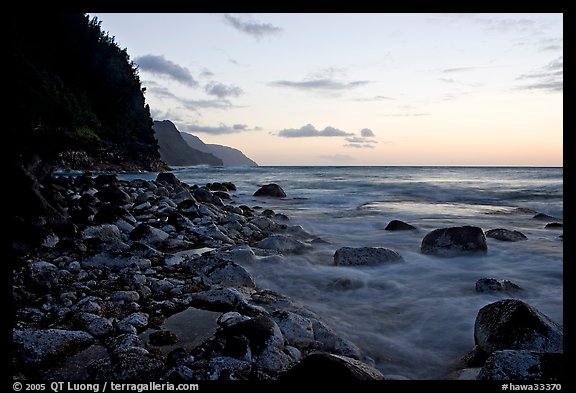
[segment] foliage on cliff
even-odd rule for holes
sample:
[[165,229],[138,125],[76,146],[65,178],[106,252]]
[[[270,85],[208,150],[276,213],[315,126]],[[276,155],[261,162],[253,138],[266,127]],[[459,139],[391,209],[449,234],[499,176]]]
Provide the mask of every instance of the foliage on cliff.
[[140,169],[153,170],[163,167],[154,135],[149,108],[146,104],[136,65],[131,61],[126,49],[121,49],[115,42],[114,38],[102,30],[100,21],[83,14],[23,14],[12,14],[8,18],[9,77],[10,83],[8,98],[11,103],[9,128],[12,140],[7,152],[15,157],[35,153],[56,166],[83,169]]

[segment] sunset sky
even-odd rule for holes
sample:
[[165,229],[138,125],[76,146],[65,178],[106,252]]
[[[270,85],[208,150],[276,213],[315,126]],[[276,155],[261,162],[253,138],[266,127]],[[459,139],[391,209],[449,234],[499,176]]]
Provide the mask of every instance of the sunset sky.
[[207,143],[218,143],[238,148],[261,165],[500,165],[563,166],[563,14],[89,14],[101,19],[103,29],[109,32],[139,66],[139,72],[154,119],[173,121],[181,131],[191,132]]

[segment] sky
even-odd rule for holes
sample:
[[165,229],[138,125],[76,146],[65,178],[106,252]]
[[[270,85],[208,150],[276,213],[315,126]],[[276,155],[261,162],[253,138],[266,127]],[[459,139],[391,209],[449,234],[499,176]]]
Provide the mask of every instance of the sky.
[[205,142],[237,147],[260,165],[440,165],[563,166],[563,14],[385,14],[305,14],[103,14],[96,14],[102,25],[138,66],[140,77],[154,120],[172,120],[179,130],[199,136]]

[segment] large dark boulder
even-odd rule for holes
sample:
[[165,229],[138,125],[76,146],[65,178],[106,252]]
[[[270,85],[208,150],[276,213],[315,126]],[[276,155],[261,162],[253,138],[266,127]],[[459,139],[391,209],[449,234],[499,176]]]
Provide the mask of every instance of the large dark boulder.
[[518,241],[527,240],[527,238],[524,234],[520,232],[515,230],[511,230],[500,228],[496,229],[492,229],[485,232],[485,236],[496,239],[502,241],[508,241],[513,242]]
[[449,257],[464,254],[472,254],[476,253],[483,254],[487,253],[487,247],[485,235],[481,228],[473,226],[464,226],[460,227],[453,227],[437,229],[427,234],[423,239],[421,245],[421,253],[445,257]]
[[261,196],[274,197],[281,198],[286,197],[286,195],[284,191],[279,185],[273,183],[271,184],[265,185],[263,186],[252,195],[255,196]]
[[346,247],[342,247],[335,252],[334,257],[334,264],[337,265],[349,266],[368,265],[373,265],[394,262],[398,262],[403,260],[400,254],[393,250],[385,248],[363,247],[358,248]]
[[385,380],[384,376],[376,369],[357,360],[344,356],[325,353],[313,353],[305,358],[289,370],[280,376],[279,380],[302,381],[308,381],[312,380],[321,381],[347,381],[370,380]]
[[117,205],[122,205],[127,204],[131,202],[131,197],[116,184],[108,184],[95,194],[98,199],[104,202],[108,202]]
[[169,172],[162,172],[157,175],[156,181],[160,183],[163,183],[175,186],[180,184],[180,182],[173,173]]
[[506,299],[485,306],[479,310],[474,327],[474,335],[475,343],[486,353],[502,350],[528,350],[540,352],[563,352],[563,327],[529,305],[519,300],[513,299]]

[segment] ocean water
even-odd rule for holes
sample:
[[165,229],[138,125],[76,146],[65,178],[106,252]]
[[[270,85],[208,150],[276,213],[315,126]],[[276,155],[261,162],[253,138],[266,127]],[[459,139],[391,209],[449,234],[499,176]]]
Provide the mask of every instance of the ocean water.
[[[532,219],[536,212],[563,219],[563,168],[429,167],[181,167],[174,170],[178,178],[189,184],[231,181],[239,188],[233,194],[235,203],[261,206],[289,216],[292,225],[298,225],[329,243],[317,245],[303,255],[287,256],[279,263],[256,263],[246,267],[254,276],[259,287],[275,290],[303,303],[320,315],[339,333],[358,345],[385,375],[401,375],[411,379],[444,379],[453,368],[458,359],[474,346],[473,327],[478,310],[485,305],[506,298],[518,298],[537,308],[558,323],[563,323],[563,252],[562,229],[544,229],[546,222]],[[488,238],[488,255],[445,258],[422,255],[419,251],[422,238],[434,228],[475,224],[485,230],[500,228],[520,230],[529,240],[518,242],[504,242]],[[356,247],[384,247],[396,250],[404,257],[405,262],[380,266],[342,267],[333,265],[334,251],[343,246]],[[476,293],[475,282],[484,277],[511,280],[524,289],[516,293]],[[252,196],[259,186],[268,183],[277,183],[286,191],[287,199],[256,198]],[[383,229],[395,218],[417,226],[417,231],[390,232]],[[337,289],[336,282],[352,284],[348,289]]]

